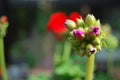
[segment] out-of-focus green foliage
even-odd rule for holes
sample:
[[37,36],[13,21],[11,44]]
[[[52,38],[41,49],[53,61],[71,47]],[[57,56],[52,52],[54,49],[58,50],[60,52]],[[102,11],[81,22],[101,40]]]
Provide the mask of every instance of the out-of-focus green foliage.
[[111,76],[104,73],[98,73],[98,74],[93,77],[95,77],[94,80],[113,80]]
[[110,45],[106,47],[108,47],[107,51],[108,50],[109,51],[113,51],[114,49],[118,47],[118,40],[115,36],[111,35],[107,37],[106,40],[107,45]]
[[18,59],[21,59],[27,63],[29,67],[34,67],[36,63],[36,61],[35,57],[31,51],[26,49],[24,45],[20,42],[18,41],[16,44],[15,42],[13,46],[12,44],[11,51],[10,50],[12,57],[13,60],[18,61],[20,60]]
[[55,68],[53,75],[53,79],[56,80],[78,80],[82,79],[85,75],[85,74],[80,68],[80,66],[74,63],[70,60],[65,62],[64,62]]
[[46,32],[46,28],[45,30],[47,23],[47,22],[49,18],[49,13],[46,13],[40,10],[38,10],[37,17],[37,29],[40,34],[41,34]]
[[40,74],[36,75],[30,75],[27,80],[50,80],[49,77],[45,74]]
[[112,31],[110,25],[108,24],[104,24],[106,25],[103,25],[102,29],[103,29],[107,36],[106,35],[105,41],[107,45],[107,49],[109,52],[112,51],[119,46],[119,42],[116,36],[111,34]]

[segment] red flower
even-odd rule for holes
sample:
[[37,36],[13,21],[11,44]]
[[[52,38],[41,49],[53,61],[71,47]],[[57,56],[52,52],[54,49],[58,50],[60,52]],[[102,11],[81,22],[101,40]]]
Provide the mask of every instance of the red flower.
[[62,12],[57,12],[53,14],[50,16],[50,19],[47,25],[47,30],[55,34],[58,38],[62,36],[60,35],[64,35],[62,34],[65,33],[67,30],[64,25],[64,23],[67,18],[66,14]]
[[3,24],[4,23],[8,22],[8,18],[6,16],[2,16],[0,20]]
[[76,18],[82,18],[82,16],[77,12],[72,12],[69,16],[68,18],[76,22]]

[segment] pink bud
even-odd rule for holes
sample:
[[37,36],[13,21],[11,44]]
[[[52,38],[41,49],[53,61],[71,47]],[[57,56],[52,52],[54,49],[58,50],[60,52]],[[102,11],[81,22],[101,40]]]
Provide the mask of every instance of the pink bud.
[[100,31],[98,27],[96,26],[95,26],[91,28],[90,35],[93,36],[98,36],[100,33]]
[[84,38],[85,34],[85,32],[81,30],[74,30],[73,33],[74,37],[81,40]]

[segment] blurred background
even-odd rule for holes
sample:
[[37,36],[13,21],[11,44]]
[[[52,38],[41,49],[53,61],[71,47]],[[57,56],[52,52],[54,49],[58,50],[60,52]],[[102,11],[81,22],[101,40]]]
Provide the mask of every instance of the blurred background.
[[[52,74],[53,64],[53,59],[55,48],[56,42],[54,36],[46,32],[46,26],[51,14],[57,12],[61,11],[67,13],[65,14],[69,14],[74,11],[78,12],[82,15],[85,16],[89,13],[94,14],[95,17],[100,19],[102,24],[110,24],[112,29],[112,32],[118,39],[120,42],[120,1],[118,0],[0,0],[0,16],[5,15],[7,16],[10,24],[5,39],[5,55],[7,66],[9,76],[10,80],[23,80],[27,80],[27,77],[32,74],[38,74],[43,72],[48,75]],[[107,80],[104,75],[106,72],[107,68],[107,64],[106,64],[108,52],[104,49],[101,53],[96,56],[96,64],[97,70],[96,68],[95,73],[99,73],[101,74],[97,77],[100,79],[94,79],[97,80]],[[119,57],[120,51],[120,44],[117,45],[119,45],[113,52],[113,65],[112,69],[110,73],[112,75],[113,79],[110,80],[120,80],[120,55]],[[99,78],[101,77],[105,79],[103,79]],[[37,79],[40,80],[44,80],[42,79]]]

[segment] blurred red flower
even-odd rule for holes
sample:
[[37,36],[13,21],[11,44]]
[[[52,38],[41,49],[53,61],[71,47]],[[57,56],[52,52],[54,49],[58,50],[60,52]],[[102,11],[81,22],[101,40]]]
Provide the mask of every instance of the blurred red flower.
[[67,31],[67,30],[64,25],[64,23],[67,18],[66,14],[62,12],[57,12],[53,14],[50,16],[50,19],[47,25],[47,30],[55,34],[55,35],[60,37],[63,33]]
[[57,12],[55,13],[54,13],[51,15],[49,20],[47,24],[47,30],[53,33],[54,33],[54,34],[57,38],[58,39],[60,40],[63,39],[63,34],[67,32],[67,30],[64,24],[64,23],[66,19],[70,19],[76,22],[76,18],[81,18],[80,14],[76,12],[72,12],[68,18],[64,12]]
[[0,20],[1,20],[2,23],[4,23],[8,22],[8,18],[6,16],[2,16]]
[[69,16],[68,18],[76,22],[76,18],[82,18],[82,16],[77,12],[72,12]]

